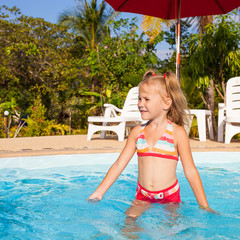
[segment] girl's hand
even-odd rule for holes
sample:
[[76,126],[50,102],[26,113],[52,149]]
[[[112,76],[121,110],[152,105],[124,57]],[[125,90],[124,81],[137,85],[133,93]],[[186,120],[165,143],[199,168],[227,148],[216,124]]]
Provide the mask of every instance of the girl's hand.
[[102,195],[98,195],[94,193],[92,194],[91,194],[89,198],[86,200],[89,202],[93,202],[91,203],[97,202],[101,200],[102,200],[103,196]]
[[204,210],[215,214],[219,214],[219,213],[208,207],[199,206],[199,208]]
[[93,203],[98,202],[102,199],[93,198],[95,199],[87,199],[87,202]]

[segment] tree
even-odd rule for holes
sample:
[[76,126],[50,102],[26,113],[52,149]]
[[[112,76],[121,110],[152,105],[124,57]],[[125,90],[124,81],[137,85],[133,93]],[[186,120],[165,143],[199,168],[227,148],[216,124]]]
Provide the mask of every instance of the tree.
[[145,15],[143,16],[143,20],[141,26],[141,27],[147,36],[148,35],[150,43],[163,31],[163,27],[165,26],[168,28],[172,25],[173,21],[155,17]]
[[[1,14],[0,23],[0,77],[0,97],[4,102],[8,101],[13,97],[16,101],[18,106],[24,111],[29,107],[38,96],[40,96],[43,104],[48,108],[47,117],[57,117],[62,108],[62,104],[66,102],[66,98],[77,90],[82,84],[79,77],[80,73],[78,60],[74,59],[72,53],[72,44],[74,39],[73,34],[69,33],[66,27],[61,27],[57,25],[47,22],[42,19],[23,16],[17,8],[10,9],[4,6],[0,10]],[[9,14],[15,15],[9,19]],[[59,96],[65,96],[63,99]]]
[[224,99],[225,97],[225,85],[227,80],[232,77],[240,75],[240,34],[239,25],[232,19],[230,15],[218,16],[216,24],[210,24],[205,27],[205,32],[203,35],[197,34],[190,40],[190,50],[188,58],[188,66],[186,70],[193,80],[197,82],[203,93],[208,92],[205,99],[203,94],[202,97],[206,105],[207,109],[211,110],[213,119],[213,128],[216,136],[216,132],[215,107],[215,95]]
[[138,27],[136,23],[136,19],[121,19],[112,23],[113,35],[112,37],[106,37],[99,46],[99,55],[93,50],[85,63],[91,68],[91,74],[94,74],[93,77],[97,76],[99,83],[95,90],[103,96],[103,100],[107,100],[121,108],[123,103],[127,93],[131,87],[135,86],[140,82],[145,71],[150,68],[156,68],[159,64],[159,60],[156,54],[156,47],[157,43],[163,40],[163,35],[159,36],[150,44],[143,33],[139,35],[137,31]]
[[[59,16],[58,24],[67,26],[75,33],[78,40],[85,47],[87,55],[86,57],[88,57],[96,51],[98,56],[98,47],[101,42],[105,37],[110,35],[109,27],[108,25],[109,21],[113,19],[116,14],[111,10],[107,9],[107,5],[103,0],[99,6],[97,0],[92,0],[89,4],[87,0],[81,0],[80,2],[81,6],[76,9],[74,12],[66,11]],[[91,91],[94,92],[95,88],[99,83],[97,78],[91,77]],[[88,69],[88,73],[88,74],[92,75],[89,72],[92,69]],[[94,102],[94,98],[92,95],[92,102]]]
[[110,33],[109,31],[108,22],[115,16],[114,12],[107,9],[106,3],[103,0],[99,6],[97,0],[92,0],[89,4],[87,0],[81,0],[80,2],[82,7],[78,7],[75,11],[66,11],[61,14],[58,19],[58,24],[68,26],[76,35],[80,39],[84,42],[86,49],[97,49],[97,47],[104,37]]
[[205,28],[208,24],[213,23],[213,17],[211,14],[210,16],[206,16],[198,17],[198,25],[199,33],[202,34],[204,33],[205,29]]
[[101,45],[100,52],[100,64],[104,66],[101,71],[107,76],[108,80],[105,84],[110,85],[117,81],[120,89],[130,83],[126,81],[128,74],[135,75],[133,74],[140,75],[140,80],[145,71],[150,68],[155,68],[158,64],[158,59],[156,55],[156,48],[157,43],[163,40],[162,36],[156,39],[151,45],[148,40],[144,40],[144,34],[138,35],[137,31],[138,27],[136,23],[136,19],[128,20],[130,19],[120,19],[119,21],[115,21],[113,24],[114,37],[110,37],[106,38]]
[[[143,19],[141,26],[143,30],[150,38],[150,43],[155,38],[163,31],[163,27],[165,26],[168,28],[171,26],[175,25],[175,21],[173,20],[167,20],[160,18],[145,15],[144,14]],[[188,18],[185,20],[181,20],[181,22],[192,23],[197,19],[197,30],[201,35],[204,31],[205,26],[209,24],[209,23],[213,23],[213,17],[211,14],[210,16],[192,17]],[[180,24],[181,26],[183,25],[181,24]]]

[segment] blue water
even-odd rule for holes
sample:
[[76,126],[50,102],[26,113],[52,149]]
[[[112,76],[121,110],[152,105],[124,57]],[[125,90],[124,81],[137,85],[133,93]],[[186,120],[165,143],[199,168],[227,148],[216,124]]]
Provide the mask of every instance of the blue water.
[[102,180],[111,164],[116,158],[118,154],[95,154],[81,155],[14,158],[0,159],[0,239],[82,239],[86,240],[99,239],[141,239],[145,240],[152,239],[240,239],[240,153],[231,153],[223,152],[211,153],[193,153],[195,161],[201,177],[210,207],[220,214],[215,214],[199,209],[192,191],[184,175],[180,163],[177,170],[177,174],[181,188],[181,197],[183,202],[179,205],[163,204],[165,205],[152,204],[151,208],[135,221],[129,222],[126,218],[125,212],[130,206],[135,194],[137,174],[136,156],[105,195],[103,200],[98,203],[88,203],[86,200]]

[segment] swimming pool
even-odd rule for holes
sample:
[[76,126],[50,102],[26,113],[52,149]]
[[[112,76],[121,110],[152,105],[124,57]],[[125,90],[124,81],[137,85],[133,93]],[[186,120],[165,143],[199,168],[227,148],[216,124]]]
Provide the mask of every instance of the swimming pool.
[[181,187],[181,197],[183,202],[179,205],[174,206],[167,204],[161,205],[155,204],[135,222],[126,222],[126,216],[124,212],[128,209],[135,194],[137,175],[136,155],[119,178],[105,195],[103,200],[98,203],[89,203],[85,200],[95,189],[105,175],[112,162],[117,158],[118,154],[89,154],[12,158],[0,158],[0,239],[82,239],[86,240],[99,239],[214,239],[240,239],[240,152],[193,152],[194,158],[203,182],[210,207],[217,211],[219,215],[209,213],[198,208],[197,203],[188,183],[183,174],[181,163],[178,167],[177,174]]

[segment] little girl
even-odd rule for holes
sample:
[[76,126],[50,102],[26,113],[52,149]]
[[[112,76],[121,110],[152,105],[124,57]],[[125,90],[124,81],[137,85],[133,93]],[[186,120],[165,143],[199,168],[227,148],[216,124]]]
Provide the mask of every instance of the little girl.
[[127,215],[133,217],[137,217],[146,210],[145,205],[150,205],[147,203],[167,203],[172,202],[177,203],[181,202],[180,195],[180,187],[176,175],[177,164],[180,156],[185,175],[194,193],[200,207],[211,211],[208,205],[200,177],[192,158],[188,136],[184,129],[184,125],[187,121],[187,102],[174,73],[167,72],[164,76],[157,75],[151,70],[146,73],[139,85],[139,92],[138,107],[143,120],[148,120],[147,123],[133,128],[128,138],[127,143],[116,161],[111,167],[103,180],[94,193],[90,195],[89,200],[101,200],[105,193],[120,175],[131,159],[136,151],[138,156],[138,178],[136,194],[133,207],[128,210]]

